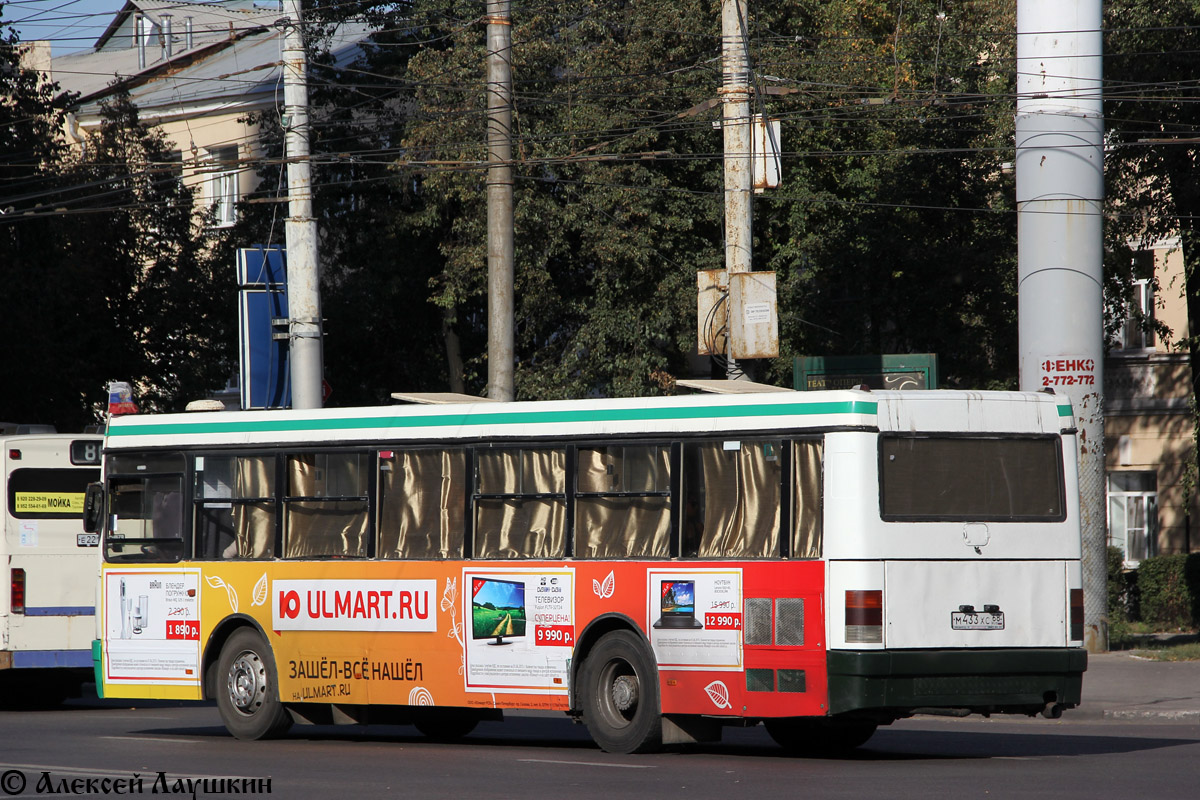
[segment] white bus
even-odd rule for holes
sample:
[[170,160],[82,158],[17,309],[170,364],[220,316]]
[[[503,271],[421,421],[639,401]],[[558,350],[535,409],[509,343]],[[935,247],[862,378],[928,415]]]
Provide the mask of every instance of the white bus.
[[81,684],[92,679],[91,645],[95,626],[95,581],[99,566],[98,535],[85,533],[82,526],[83,504],[88,484],[100,479],[102,436],[47,433],[17,433],[19,426],[0,424],[0,515],[3,521],[3,536],[0,540],[0,573],[7,589],[0,594],[0,705],[48,705],[78,691]]
[[858,746],[881,725],[920,713],[1057,715],[1080,702],[1084,652],[1075,430],[1069,399],[1040,393],[850,391],[134,416],[111,421],[105,448],[103,572],[96,679],[103,697],[215,699],[228,730],[248,740],[281,734],[293,722],[409,722],[437,738],[461,735],[508,709],[558,709],[582,721],[601,748],[621,753],[719,737],[721,726],[763,723],[778,743],[796,749]]

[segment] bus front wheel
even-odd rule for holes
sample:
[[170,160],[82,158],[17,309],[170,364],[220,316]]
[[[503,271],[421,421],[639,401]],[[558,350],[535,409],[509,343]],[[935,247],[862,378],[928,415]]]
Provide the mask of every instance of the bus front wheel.
[[599,640],[582,665],[579,676],[583,719],[593,740],[605,751],[624,754],[656,751],[662,745],[662,724],[657,676],[653,663],[640,638],[629,630],[609,632]]
[[253,740],[276,737],[286,732],[291,727],[291,717],[279,701],[277,676],[270,650],[260,635],[247,627],[232,633],[222,649],[218,667],[217,705],[225,726],[234,737],[243,740]]

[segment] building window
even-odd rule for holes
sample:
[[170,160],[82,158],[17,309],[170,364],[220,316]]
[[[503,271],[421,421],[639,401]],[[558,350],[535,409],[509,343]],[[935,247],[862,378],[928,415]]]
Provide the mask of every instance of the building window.
[[238,147],[233,146],[208,149],[210,173],[208,183],[209,204],[213,212],[213,226],[224,227],[232,225],[236,222],[236,203],[238,199]]
[[1132,294],[1126,309],[1125,320],[1119,332],[1118,350],[1152,350],[1155,346],[1153,330],[1146,325],[1154,320],[1154,251],[1147,250],[1136,253],[1133,266]]
[[1136,567],[1143,559],[1157,554],[1157,478],[1154,472],[1121,471],[1108,473],[1108,506],[1109,544],[1124,551],[1126,567]]

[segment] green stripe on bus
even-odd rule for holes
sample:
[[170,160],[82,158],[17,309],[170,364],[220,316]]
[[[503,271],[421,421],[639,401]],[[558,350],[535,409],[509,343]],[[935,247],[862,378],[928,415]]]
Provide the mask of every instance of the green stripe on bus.
[[460,414],[403,417],[379,416],[361,418],[305,419],[275,419],[122,425],[110,427],[108,436],[175,435],[231,433],[267,433],[391,428],[396,429],[466,426],[619,422],[716,418],[759,417],[835,414],[876,415],[877,402],[851,401],[842,402],[774,404],[757,406],[721,406],[650,409],[598,409]]

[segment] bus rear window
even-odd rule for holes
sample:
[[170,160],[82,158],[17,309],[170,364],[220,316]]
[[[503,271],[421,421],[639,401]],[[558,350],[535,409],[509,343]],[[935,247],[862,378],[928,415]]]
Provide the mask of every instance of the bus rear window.
[[24,468],[15,470],[10,475],[8,481],[8,507],[10,515],[19,519],[81,519],[83,511],[83,500],[89,483],[99,480],[99,469]]
[[882,519],[890,521],[1064,521],[1065,508],[1060,441],[1057,437],[1002,438],[913,436],[885,436],[880,438],[880,499]]

